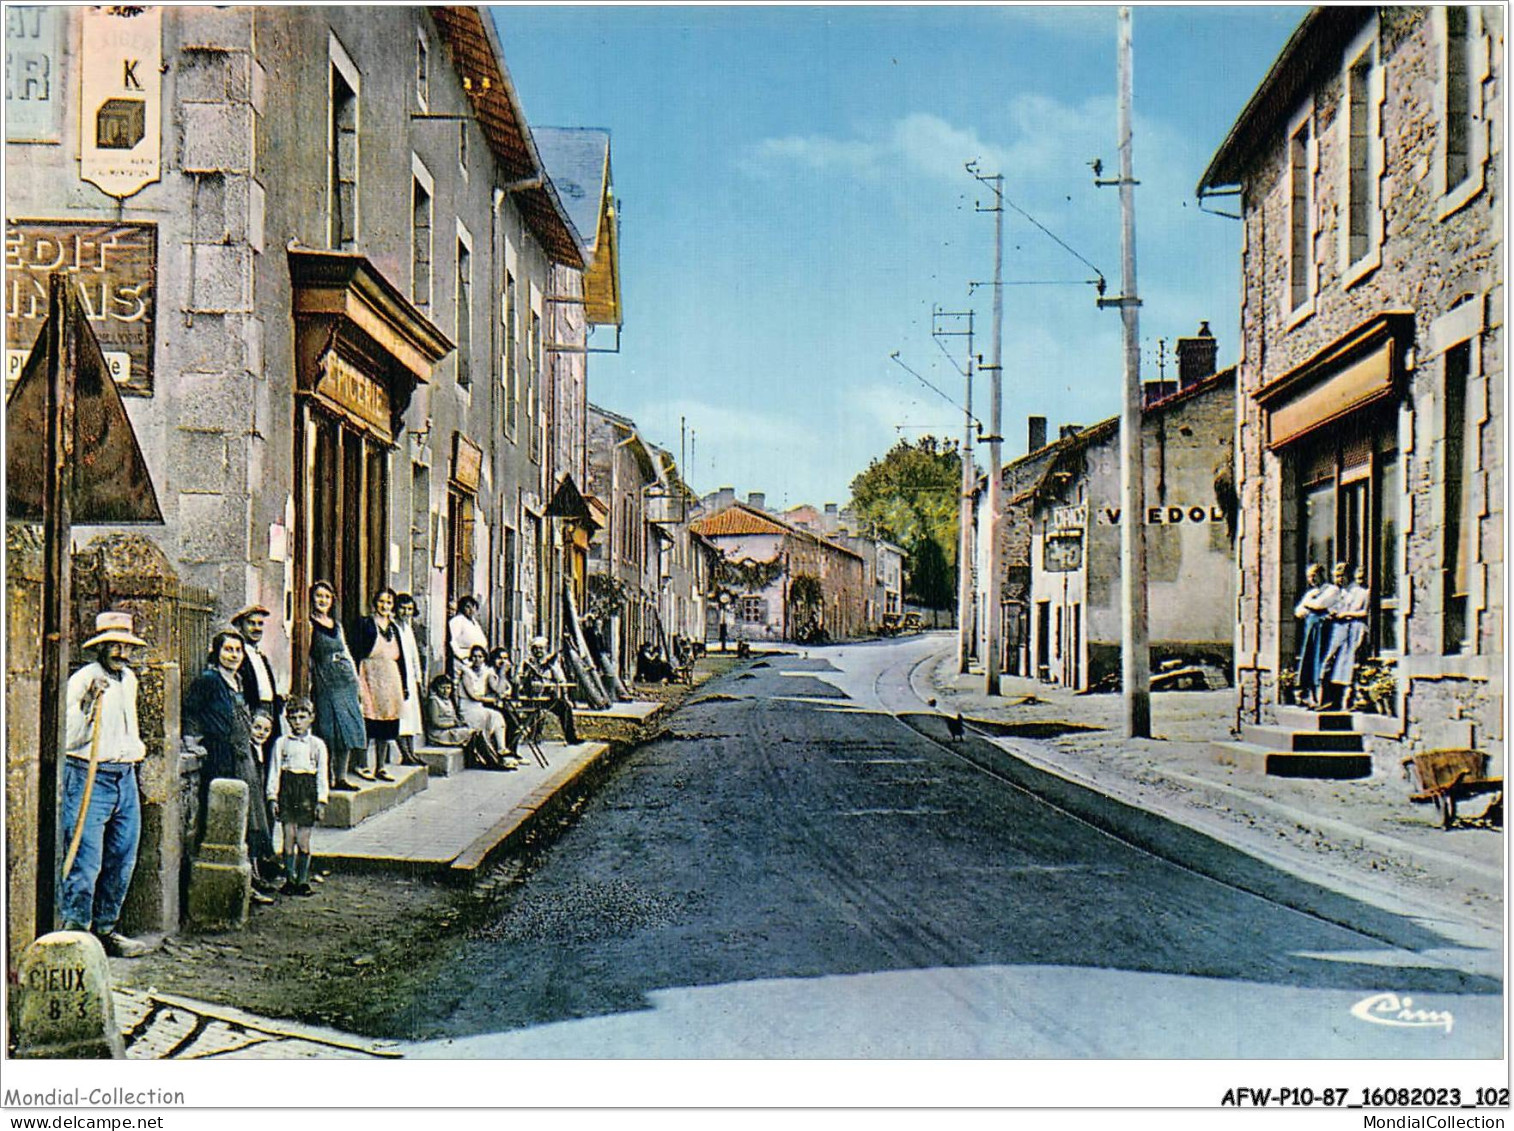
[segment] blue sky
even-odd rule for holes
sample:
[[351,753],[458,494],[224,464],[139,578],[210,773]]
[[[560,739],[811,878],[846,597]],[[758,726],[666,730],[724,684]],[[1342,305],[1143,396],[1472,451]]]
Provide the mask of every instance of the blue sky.
[[[901,437],[961,434],[961,414],[889,359],[896,349],[905,362],[960,403],[963,379],[931,337],[931,309],[978,310],[978,351],[988,357],[991,287],[968,294],[968,282],[993,279],[993,216],[973,211],[991,198],[962,169],[968,159],[1005,174],[1005,195],[1099,268],[1118,291],[1120,262],[1118,193],[1093,187],[1090,159],[1116,166],[1114,7],[542,7],[494,8],[508,67],[532,125],[608,127],[621,212],[625,326],[620,353],[590,359],[590,399],[636,419],[647,437],[677,453],[681,415],[698,437],[688,479],[702,494],[723,485],[767,494],[770,507],[848,500],[850,479]],[[1156,377],[1157,341],[1191,334],[1208,319],[1225,366],[1237,357],[1239,223],[1198,212],[1192,193],[1201,172],[1304,11],[1303,7],[1136,7],[1133,23],[1137,242],[1144,377]],[[1011,210],[1006,213],[1005,280],[1058,283],[1004,288],[1005,459],[1024,453],[1027,414],[1084,425],[1118,412],[1121,371],[1119,314],[1095,309],[1090,270]],[[988,421],[987,381],[978,379],[974,409]]]

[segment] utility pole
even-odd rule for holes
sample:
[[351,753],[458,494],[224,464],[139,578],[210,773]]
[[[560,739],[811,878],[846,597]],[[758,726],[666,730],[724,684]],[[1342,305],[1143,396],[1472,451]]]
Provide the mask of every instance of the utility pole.
[[951,336],[965,336],[967,340],[967,362],[964,372],[965,383],[964,402],[964,432],[961,450],[962,482],[959,522],[958,648],[959,656],[959,673],[968,673],[973,650],[974,558],[974,544],[972,520],[972,501],[975,484],[973,449],[973,435],[974,311],[950,312],[934,310],[933,322],[942,319],[967,319],[967,331],[944,330],[933,324],[933,336],[939,338]]
[[1121,310],[1124,334],[1124,394],[1121,421],[1122,507],[1121,546],[1122,610],[1122,691],[1126,737],[1150,737],[1150,688],[1145,531],[1144,453],[1140,370],[1134,220],[1132,141],[1132,81],[1131,8],[1121,7],[1118,13],[1118,117],[1119,177],[1114,180],[1094,182],[1099,185],[1118,185],[1122,220],[1122,294],[1117,298],[1097,300],[1100,307],[1117,306]]
[[984,590],[984,641],[985,695],[1000,695],[1000,670],[1002,666],[1000,639],[1000,599],[1002,555],[998,533],[1001,487],[1002,429],[1003,219],[1003,175],[986,176],[978,171],[976,162],[969,162],[966,169],[974,178],[991,187],[995,195],[994,208],[978,210],[995,213],[995,268],[993,284],[993,319],[991,343],[991,364],[979,368],[992,371],[989,443],[987,514],[984,524],[985,536],[989,539]]

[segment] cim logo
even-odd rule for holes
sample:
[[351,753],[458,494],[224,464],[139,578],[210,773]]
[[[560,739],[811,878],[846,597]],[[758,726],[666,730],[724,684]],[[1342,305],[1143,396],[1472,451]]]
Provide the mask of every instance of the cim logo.
[[1414,1028],[1443,1028],[1448,1035],[1452,1030],[1454,1017],[1449,1011],[1437,1011],[1414,1008],[1412,998],[1391,992],[1384,992],[1361,1000],[1352,1007],[1351,1014],[1361,1020],[1391,1027]]

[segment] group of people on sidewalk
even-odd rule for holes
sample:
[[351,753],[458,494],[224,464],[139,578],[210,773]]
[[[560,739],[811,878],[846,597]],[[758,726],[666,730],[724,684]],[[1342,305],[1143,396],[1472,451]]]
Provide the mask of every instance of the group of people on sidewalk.
[[1298,704],[1316,710],[1351,709],[1357,650],[1365,637],[1370,600],[1367,569],[1358,566],[1353,576],[1349,564],[1338,562],[1328,583],[1323,566],[1315,562],[1306,569],[1307,589],[1295,609],[1295,616],[1303,622],[1296,674],[1295,695]]
[[424,714],[425,732],[430,745],[465,749],[471,763],[488,768],[513,769],[520,764],[518,749],[522,736],[534,730],[537,718],[546,713],[558,719],[566,743],[577,744],[578,737],[570,694],[571,686],[564,676],[557,654],[548,654],[548,640],[540,635],[531,640],[527,655],[517,669],[506,648],[491,645],[476,617],[479,605],[473,597],[463,597],[448,625],[447,653],[452,671],[439,673],[429,685]]

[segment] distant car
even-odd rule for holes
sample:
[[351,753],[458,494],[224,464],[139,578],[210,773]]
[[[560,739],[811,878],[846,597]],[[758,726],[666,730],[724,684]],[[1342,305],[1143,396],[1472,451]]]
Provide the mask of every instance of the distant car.
[[903,623],[903,629],[907,631],[918,631],[924,628],[923,616],[918,612],[912,611],[904,614]]
[[880,629],[882,634],[891,636],[896,634],[901,630],[903,619],[901,613],[885,613],[882,617]]

